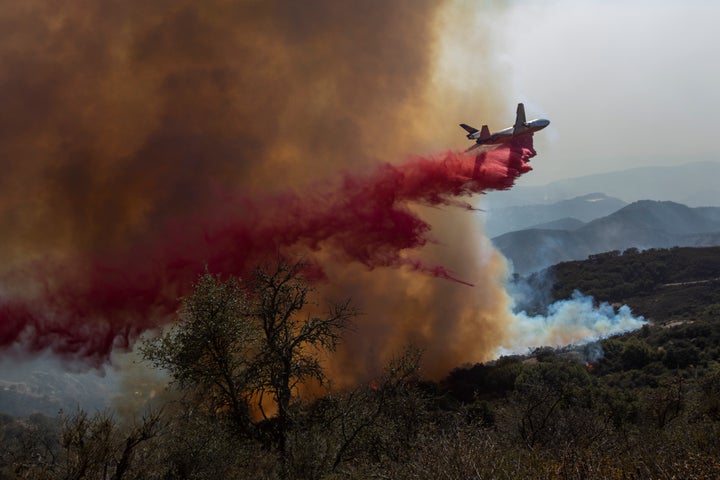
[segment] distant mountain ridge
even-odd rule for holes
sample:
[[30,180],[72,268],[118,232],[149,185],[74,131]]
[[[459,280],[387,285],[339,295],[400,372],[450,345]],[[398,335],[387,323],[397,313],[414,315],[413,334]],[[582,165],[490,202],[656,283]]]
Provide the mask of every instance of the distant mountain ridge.
[[529,227],[529,229],[561,230],[566,230],[570,231],[578,229],[585,225],[587,223],[572,217],[566,217],[560,219],[536,225]]
[[702,161],[676,166],[641,167],[620,171],[591,175],[556,181],[543,186],[517,186],[508,191],[490,192],[485,197],[488,209],[535,204],[549,204],[593,192],[601,192],[629,203],[645,199],[661,201],[671,201],[692,207],[709,206],[720,206],[720,161]]
[[526,274],[563,261],[584,259],[591,254],[634,247],[642,249],[653,248],[666,248],[676,246],[709,246],[720,245],[720,207],[700,207],[692,208],[675,202],[643,200],[631,204],[607,216],[592,221],[574,230],[526,229],[501,235],[492,239],[495,245],[513,264],[516,273]]
[[561,201],[551,204],[539,204],[494,208],[489,209],[485,215],[485,228],[488,236],[493,237],[509,232],[530,228],[571,229],[553,222],[575,220],[575,228],[579,227],[584,223],[610,214],[627,205],[627,203],[619,199],[611,197],[603,193],[590,193],[570,199]]

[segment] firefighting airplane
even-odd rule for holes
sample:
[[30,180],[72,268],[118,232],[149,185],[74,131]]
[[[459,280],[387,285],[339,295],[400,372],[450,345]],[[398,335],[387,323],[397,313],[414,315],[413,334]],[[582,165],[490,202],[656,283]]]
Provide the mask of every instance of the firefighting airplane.
[[511,142],[514,137],[522,135],[531,134],[544,128],[549,125],[550,121],[545,119],[536,119],[529,122],[526,121],[525,112],[523,103],[519,103],[517,107],[516,119],[513,127],[509,127],[500,131],[491,134],[487,125],[483,125],[480,131],[466,124],[460,124],[461,127],[468,132],[467,139],[476,140],[476,144],[469,148],[468,152],[483,145],[494,144],[498,144]]

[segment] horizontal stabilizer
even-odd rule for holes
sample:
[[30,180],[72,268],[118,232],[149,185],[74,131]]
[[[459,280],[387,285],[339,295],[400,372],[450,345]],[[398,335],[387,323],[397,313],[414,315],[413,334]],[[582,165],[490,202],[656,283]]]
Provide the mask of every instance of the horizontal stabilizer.
[[475,133],[479,131],[473,127],[466,124],[460,124],[460,126],[470,134],[474,134]]

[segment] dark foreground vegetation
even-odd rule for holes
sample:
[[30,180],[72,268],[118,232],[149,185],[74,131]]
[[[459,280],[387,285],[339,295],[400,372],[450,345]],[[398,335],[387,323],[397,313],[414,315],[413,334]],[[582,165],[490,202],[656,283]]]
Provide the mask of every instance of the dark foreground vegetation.
[[[147,362],[168,372],[173,381],[167,400],[133,422],[120,421],[111,413],[66,413],[55,419],[39,415],[24,418],[0,417],[0,478],[101,479],[216,479],[222,478],[393,479],[717,479],[720,471],[720,249],[675,249],[598,255],[586,261],[561,264],[541,280],[551,279],[553,296],[564,299],[575,287],[601,301],[625,302],[651,322],[640,330],[601,341],[602,357],[587,364],[587,350],[600,351],[597,345],[559,350],[544,347],[526,356],[503,357],[495,362],[459,367],[438,383],[422,379],[421,352],[411,348],[399,353],[376,380],[347,391],[322,390],[328,383],[316,353],[334,349],[357,313],[348,301],[332,304],[319,317],[304,315],[305,308],[315,300],[299,265],[282,264],[262,269],[246,284],[205,274],[185,301],[181,323],[142,348]],[[310,382],[323,393],[313,400],[299,398],[296,386]]]

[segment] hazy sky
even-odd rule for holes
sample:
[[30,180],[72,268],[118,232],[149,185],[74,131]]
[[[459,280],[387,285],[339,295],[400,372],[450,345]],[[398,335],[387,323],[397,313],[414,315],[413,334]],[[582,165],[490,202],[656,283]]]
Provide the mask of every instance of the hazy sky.
[[[491,29],[494,74],[506,83],[499,89],[508,99],[505,118],[484,119],[481,111],[467,123],[489,122],[492,130],[512,124],[516,99],[525,102],[528,118],[544,117],[552,120],[550,127],[536,136],[537,157],[534,162],[535,171],[518,182],[525,185],[542,184],[558,179],[640,166],[680,164],[695,160],[720,160],[720,123],[717,119],[720,101],[720,30],[716,25],[720,16],[720,1],[610,1],[545,0],[514,2],[504,7],[477,3],[477,29]],[[474,59],[470,49],[457,55],[455,59],[466,62]],[[466,72],[470,75],[476,67],[468,64]],[[476,49],[486,51],[488,46],[478,44]],[[478,78],[478,89],[483,90],[482,79]],[[496,77],[493,92],[498,92]]]

